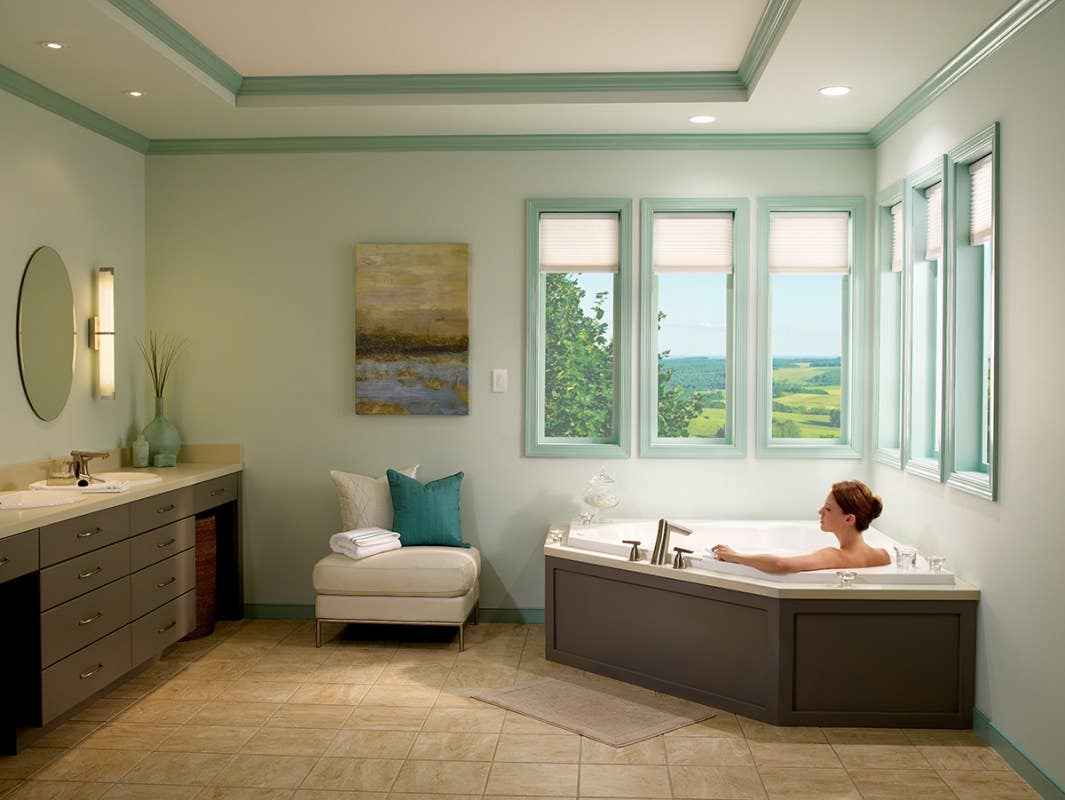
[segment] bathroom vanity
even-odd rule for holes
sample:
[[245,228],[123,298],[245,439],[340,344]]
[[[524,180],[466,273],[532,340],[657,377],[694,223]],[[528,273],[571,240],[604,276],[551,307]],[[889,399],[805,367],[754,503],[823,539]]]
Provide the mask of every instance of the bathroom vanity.
[[7,701],[0,706],[0,752],[16,752],[20,730],[44,727],[80,706],[137,667],[153,659],[196,627],[196,519],[212,515],[216,521],[216,616],[223,620],[243,617],[241,557],[241,463],[232,463],[180,463],[174,468],[156,470],[163,480],[119,493],[88,494],[72,505],[0,513],[0,599],[8,628],[0,670]]

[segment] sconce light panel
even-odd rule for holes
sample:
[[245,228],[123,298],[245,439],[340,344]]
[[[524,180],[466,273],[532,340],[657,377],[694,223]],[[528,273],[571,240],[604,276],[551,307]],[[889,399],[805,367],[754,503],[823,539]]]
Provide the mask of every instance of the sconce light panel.
[[115,395],[115,316],[114,293],[114,268],[100,268],[97,273],[97,306],[98,314],[89,320],[89,344],[98,354],[98,394],[101,399],[113,399]]

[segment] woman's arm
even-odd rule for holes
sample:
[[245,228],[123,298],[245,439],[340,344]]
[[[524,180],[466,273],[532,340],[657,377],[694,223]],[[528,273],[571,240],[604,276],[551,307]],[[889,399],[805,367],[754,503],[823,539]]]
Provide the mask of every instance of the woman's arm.
[[837,548],[829,547],[805,555],[788,557],[769,554],[739,554],[726,545],[718,545],[712,548],[719,560],[746,565],[771,574],[784,574],[805,571],[835,568],[844,566],[841,553]]

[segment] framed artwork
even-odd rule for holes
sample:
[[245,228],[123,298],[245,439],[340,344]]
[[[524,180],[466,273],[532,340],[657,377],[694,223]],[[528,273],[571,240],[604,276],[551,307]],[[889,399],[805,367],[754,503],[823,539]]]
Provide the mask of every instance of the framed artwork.
[[469,244],[356,244],[355,385],[356,413],[377,415],[418,414],[468,415],[468,290]]

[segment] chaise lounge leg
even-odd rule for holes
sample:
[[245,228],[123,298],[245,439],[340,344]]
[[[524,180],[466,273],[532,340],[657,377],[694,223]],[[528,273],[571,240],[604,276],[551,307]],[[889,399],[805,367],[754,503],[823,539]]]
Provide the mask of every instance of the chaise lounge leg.
[[479,621],[479,601],[474,604],[473,610],[473,618],[472,625],[478,625]]
[[315,647],[320,649],[321,645],[321,621],[316,618],[315,623]]
[[458,626],[459,636],[459,652],[462,652],[464,648],[464,639],[463,634],[464,628],[464,624],[460,623]]

